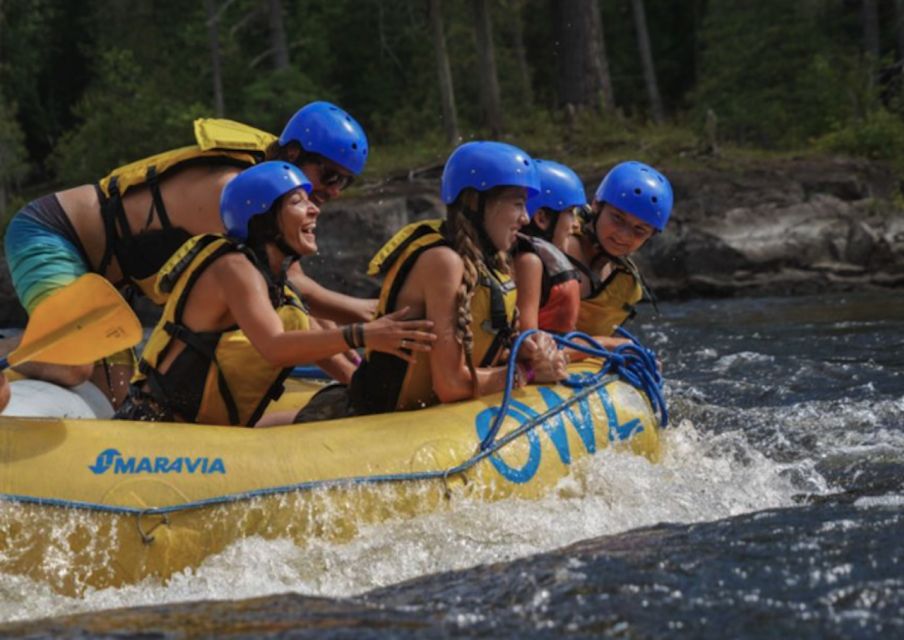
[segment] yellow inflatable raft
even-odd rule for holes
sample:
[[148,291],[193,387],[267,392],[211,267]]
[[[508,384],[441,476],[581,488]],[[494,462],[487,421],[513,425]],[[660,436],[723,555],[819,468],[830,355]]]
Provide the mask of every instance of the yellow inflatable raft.
[[[0,417],[0,573],[24,575],[48,584],[60,593],[77,594],[89,587],[118,586],[152,576],[165,580],[174,573],[195,566],[238,539],[249,536],[290,537],[301,543],[315,535],[341,540],[352,536],[361,524],[444,509],[460,497],[485,500],[538,497],[568,473],[572,462],[606,447],[617,447],[656,460],[659,454],[659,427],[646,395],[611,376],[580,390],[559,386],[534,386],[514,392],[507,416],[492,442],[486,438],[503,399],[500,395],[417,411],[262,429],[65,419]],[[297,382],[274,409],[301,406],[312,391],[314,383]],[[599,371],[598,361],[571,365],[572,371]]]

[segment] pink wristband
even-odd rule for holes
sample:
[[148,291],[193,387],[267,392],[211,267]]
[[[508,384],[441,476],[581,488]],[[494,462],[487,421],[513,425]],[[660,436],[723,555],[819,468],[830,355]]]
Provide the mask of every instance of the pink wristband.
[[529,384],[534,380],[535,374],[534,370],[529,365],[520,362],[516,364],[516,384],[519,388]]

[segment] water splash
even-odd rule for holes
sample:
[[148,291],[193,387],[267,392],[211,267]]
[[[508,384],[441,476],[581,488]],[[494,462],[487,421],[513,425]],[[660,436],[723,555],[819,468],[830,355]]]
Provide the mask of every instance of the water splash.
[[459,499],[449,511],[362,527],[356,538],[344,544],[315,539],[300,547],[287,540],[243,539],[193,570],[174,575],[165,585],[153,580],[115,589],[88,590],[81,598],[60,597],[45,586],[12,576],[0,575],[0,622],[88,611],[190,600],[247,598],[291,591],[308,595],[344,597],[429,574],[509,560],[566,546],[576,541],[624,531],[661,522],[700,522],[772,507],[791,505],[804,477],[808,490],[825,485],[812,468],[795,467],[797,474],[789,474],[790,465],[777,463],[760,453],[737,432],[709,435],[687,421],[665,433],[663,460],[654,465],[644,458],[608,450],[576,462],[573,472],[540,501],[516,500],[488,503]]

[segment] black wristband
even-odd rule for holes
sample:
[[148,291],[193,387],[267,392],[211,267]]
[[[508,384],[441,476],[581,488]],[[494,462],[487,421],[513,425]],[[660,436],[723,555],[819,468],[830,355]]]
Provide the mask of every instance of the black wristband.
[[357,348],[355,337],[354,329],[354,325],[350,324],[342,326],[342,336],[349,348],[353,349]]
[[359,322],[354,324],[356,339],[356,347],[365,347],[365,337],[364,324]]

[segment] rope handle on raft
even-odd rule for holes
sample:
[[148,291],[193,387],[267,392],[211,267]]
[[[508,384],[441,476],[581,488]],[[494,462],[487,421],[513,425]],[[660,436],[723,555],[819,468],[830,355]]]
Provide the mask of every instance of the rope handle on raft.
[[[561,349],[566,347],[604,360],[603,366],[597,373],[571,374],[561,383],[574,389],[593,385],[606,375],[615,375],[644,393],[649,400],[654,412],[659,414],[661,428],[667,427],[669,418],[667,405],[663,395],[663,381],[654,352],[644,346],[629,332],[619,327],[616,331],[621,336],[631,340],[610,351],[589,335],[579,332],[572,332],[562,336],[549,334]],[[519,334],[511,349],[506,374],[506,384],[501,405],[492,425],[479,446],[479,451],[484,451],[492,445],[508,411],[515,380],[517,355],[525,339],[540,331],[532,329]]]

